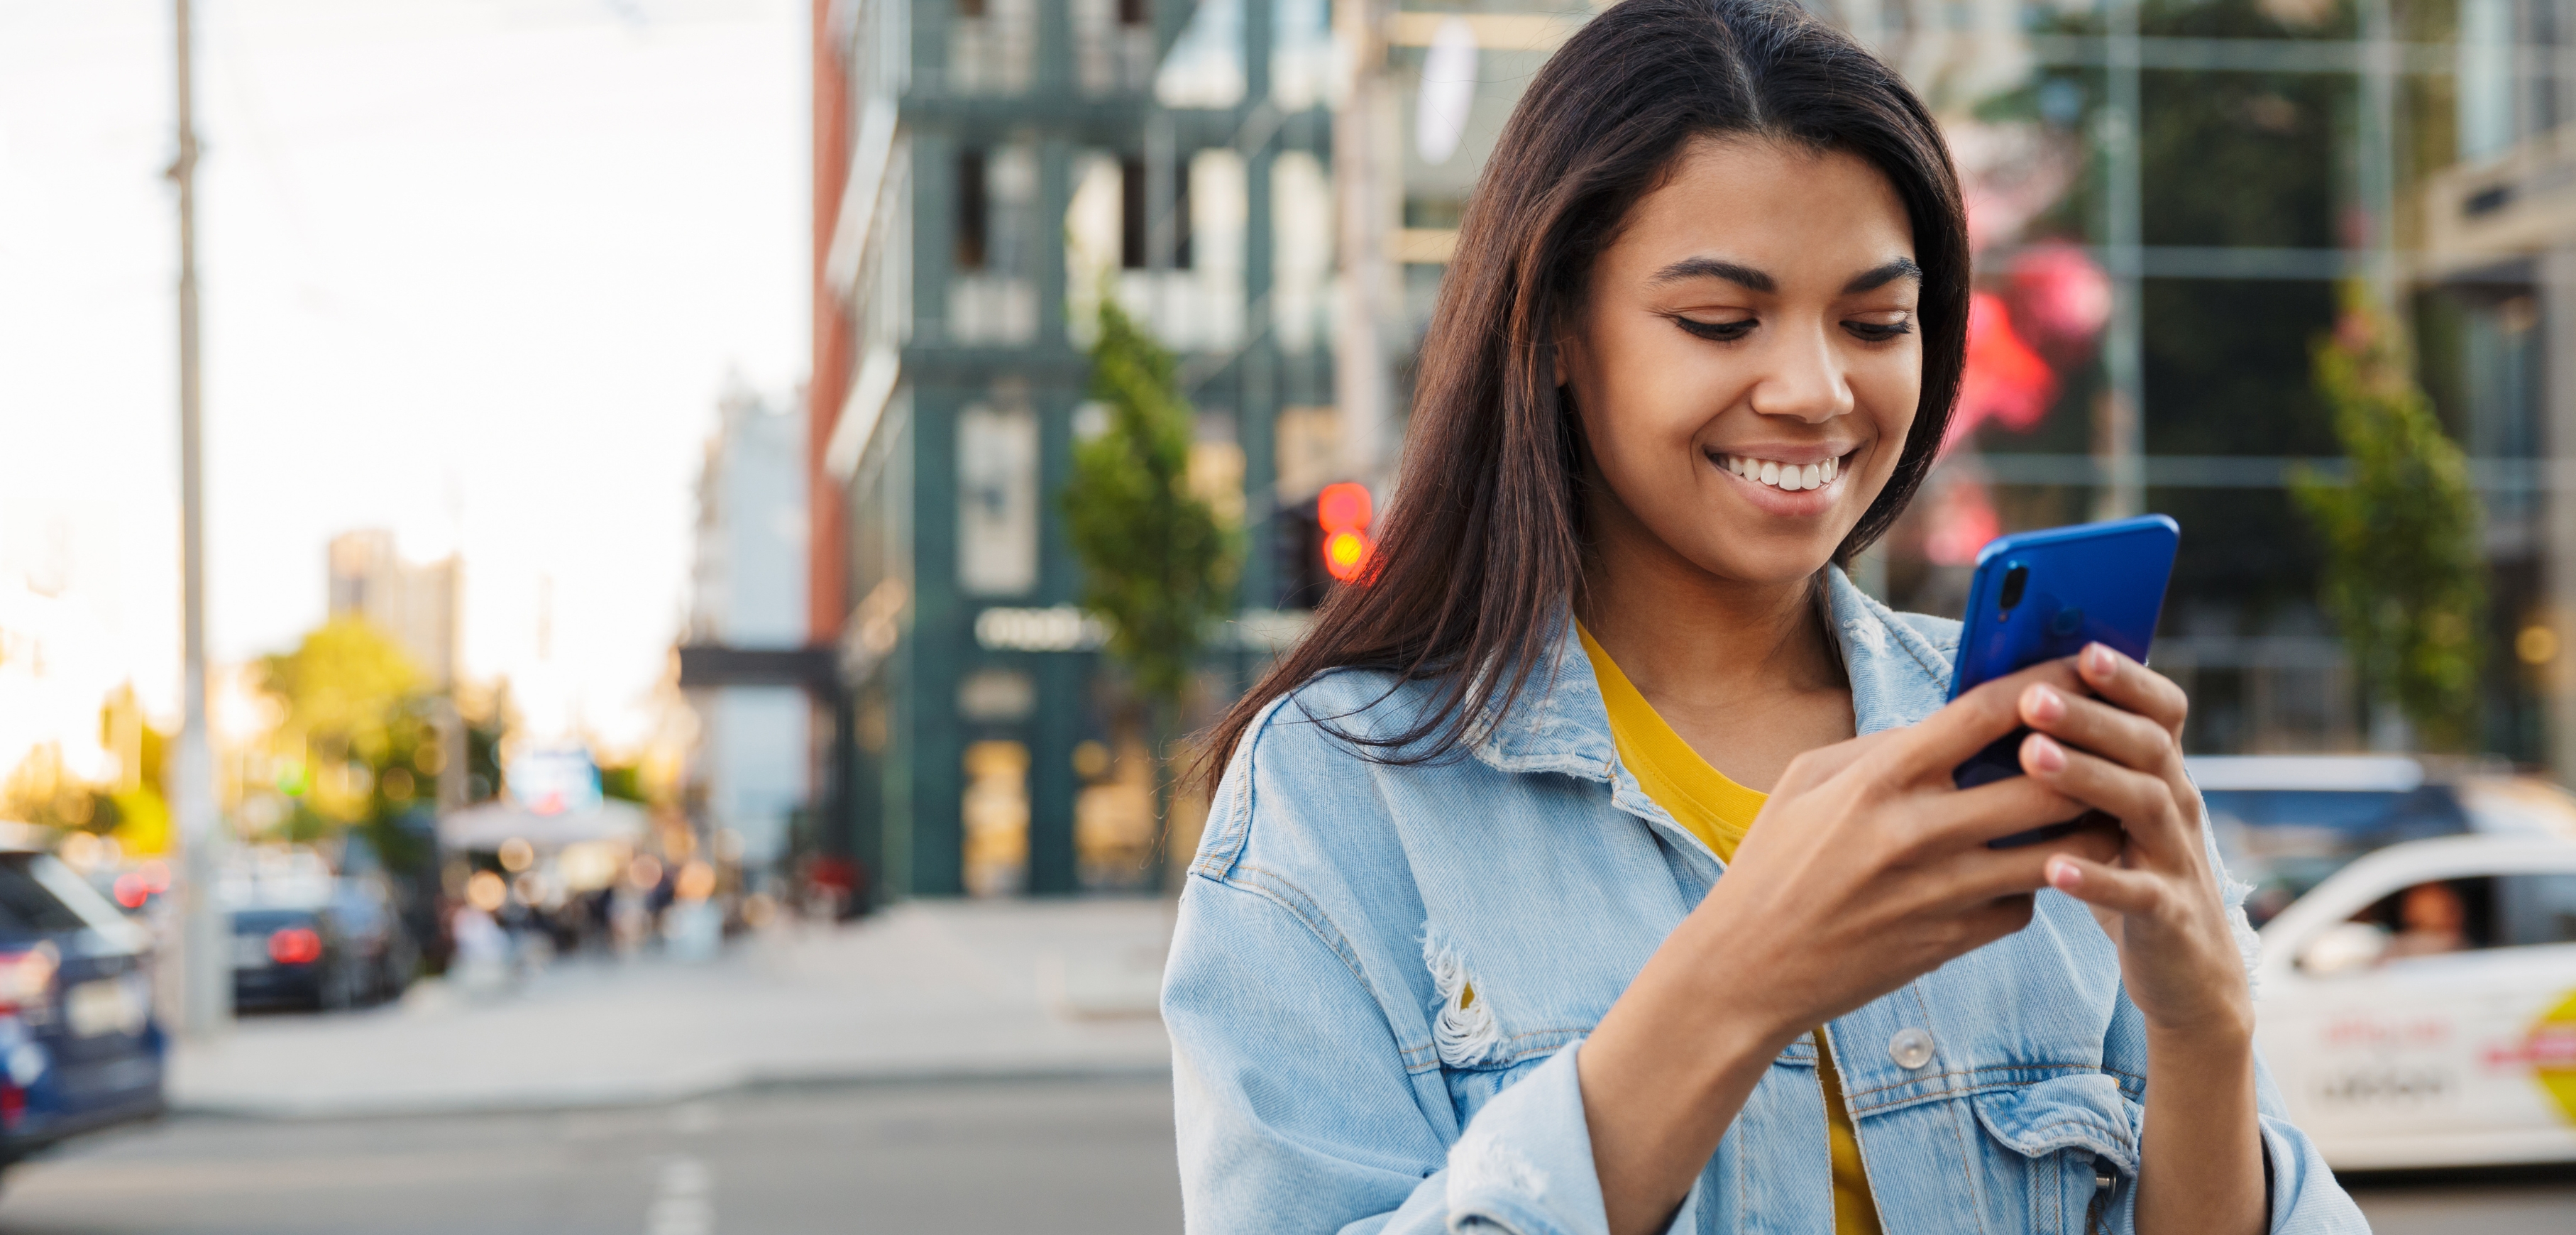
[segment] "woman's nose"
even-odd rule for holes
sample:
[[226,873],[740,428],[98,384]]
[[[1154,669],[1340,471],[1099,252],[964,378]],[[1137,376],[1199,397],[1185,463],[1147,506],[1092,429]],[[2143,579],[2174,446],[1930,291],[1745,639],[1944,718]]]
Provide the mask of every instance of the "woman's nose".
[[1852,410],[1854,396],[1830,345],[1819,334],[1786,341],[1766,358],[1767,370],[1754,385],[1751,397],[1752,409],[1760,414],[1793,417],[1809,423],[1822,423]]

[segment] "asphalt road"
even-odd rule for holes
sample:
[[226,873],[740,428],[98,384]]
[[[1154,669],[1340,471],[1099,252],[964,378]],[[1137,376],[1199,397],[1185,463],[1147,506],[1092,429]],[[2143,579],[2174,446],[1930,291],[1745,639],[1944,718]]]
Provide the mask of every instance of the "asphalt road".
[[[301,1235],[474,1231],[502,1235],[783,1235],[917,1232],[962,1235],[1040,1230],[1065,1234],[1173,1232],[1180,1226],[1167,1085],[1107,1081],[847,1088],[743,1094],[666,1107],[592,1112],[293,1122],[188,1118],[86,1141],[11,1170],[0,1198],[0,1235]],[[2354,1180],[2378,1235],[2501,1235],[2576,1230],[2576,1169]]]
[[1169,1089],[1164,1082],[1066,1082],[850,1088],[728,1096],[674,1106],[611,1111],[372,1120],[273,1122],[188,1118],[83,1142],[12,1169],[0,1194],[0,1232],[15,1235],[320,1235],[481,1232],[491,1235],[850,1235],[856,1233],[1177,1232],[1180,1226]]

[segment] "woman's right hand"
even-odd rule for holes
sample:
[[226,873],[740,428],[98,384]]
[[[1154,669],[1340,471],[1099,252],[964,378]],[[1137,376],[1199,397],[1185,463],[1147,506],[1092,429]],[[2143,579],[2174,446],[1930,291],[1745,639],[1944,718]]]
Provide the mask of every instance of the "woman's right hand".
[[1612,1232],[1655,1230],[1669,1217],[1774,1056],[1800,1034],[2027,924],[2050,857],[2065,852],[2104,862],[2119,851],[2117,829],[2086,828],[2045,843],[1996,850],[1986,842],[2083,815],[2085,807],[2024,775],[1962,791],[1951,783],[1955,766],[2021,725],[2017,701],[2036,682],[2088,694],[2069,661],[2055,661],[1979,686],[1917,725],[1852,739],[1807,753],[1790,764],[1722,879],[1665,942],[1579,1050],[1578,1071]]
[[1961,791],[1952,785],[1955,767],[2021,725],[2018,702],[2026,688],[2041,682],[2078,696],[2089,694],[2070,662],[2060,659],[1981,685],[1914,726],[1861,737],[1810,752],[1790,764],[1723,878],[1672,938],[1723,971],[1728,1003],[1755,1015],[1780,1045],[1961,955],[2027,926],[2051,856],[2065,852],[2104,862],[2119,852],[2118,826],[2086,827],[2052,841],[1997,850],[1987,842],[2085,815],[2087,806],[2022,775]]

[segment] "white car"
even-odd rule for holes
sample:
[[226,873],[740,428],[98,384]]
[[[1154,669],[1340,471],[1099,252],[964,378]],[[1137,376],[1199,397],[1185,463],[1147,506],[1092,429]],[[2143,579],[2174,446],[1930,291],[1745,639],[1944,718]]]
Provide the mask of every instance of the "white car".
[[2554,837],[2576,842],[2576,798],[2554,784],[2475,764],[2447,764],[2389,755],[2195,757],[2187,761],[2232,874],[2255,887],[2245,906],[2255,926],[2262,925],[2347,863],[2367,853],[2403,842],[2460,834]]
[[2258,1040],[2294,1119],[2338,1170],[2576,1161],[2576,842],[2539,834],[2487,833],[2404,842],[2354,858],[2282,909],[2264,926],[2257,978]]

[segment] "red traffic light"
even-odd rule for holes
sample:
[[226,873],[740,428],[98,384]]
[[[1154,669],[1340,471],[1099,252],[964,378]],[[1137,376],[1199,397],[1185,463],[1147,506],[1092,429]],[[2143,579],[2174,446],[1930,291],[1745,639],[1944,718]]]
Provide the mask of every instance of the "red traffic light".
[[1323,487],[1316,499],[1316,520],[1322,534],[1321,549],[1327,573],[1337,582],[1350,583],[1362,576],[1374,545],[1367,533],[1372,516],[1371,497],[1366,487],[1354,482],[1340,482]]
[[1325,532],[1365,532],[1373,518],[1371,497],[1366,487],[1354,482],[1341,482],[1325,486],[1317,496],[1317,522]]

